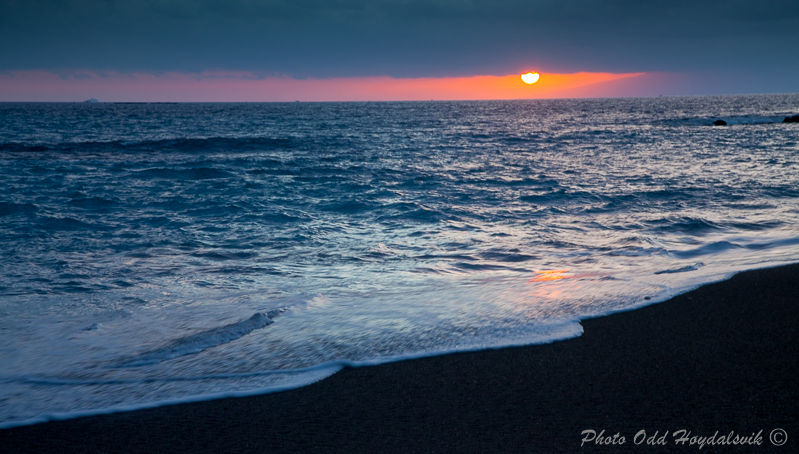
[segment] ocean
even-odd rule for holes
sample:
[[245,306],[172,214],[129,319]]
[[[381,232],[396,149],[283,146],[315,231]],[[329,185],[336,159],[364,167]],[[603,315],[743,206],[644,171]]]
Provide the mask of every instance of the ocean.
[[454,102],[191,104],[45,103],[0,105],[0,427],[216,397],[262,393],[308,385],[342,369],[452,352],[551,342],[581,335],[580,320],[645,306],[741,271],[799,262],[799,124],[780,123],[785,116],[799,114],[799,94],[740,96]]

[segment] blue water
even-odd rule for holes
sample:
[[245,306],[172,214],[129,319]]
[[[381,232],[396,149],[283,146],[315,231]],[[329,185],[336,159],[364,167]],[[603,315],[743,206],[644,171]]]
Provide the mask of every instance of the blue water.
[[[799,261],[799,124],[780,124],[782,117],[799,112],[799,95],[631,99],[389,103],[180,104],[0,104],[0,424],[6,426],[27,421],[227,395],[239,395],[304,385],[336,372],[340,367],[457,351],[547,342],[581,334],[579,320],[650,304],[738,271]],[[720,117],[730,126],[711,126]]]

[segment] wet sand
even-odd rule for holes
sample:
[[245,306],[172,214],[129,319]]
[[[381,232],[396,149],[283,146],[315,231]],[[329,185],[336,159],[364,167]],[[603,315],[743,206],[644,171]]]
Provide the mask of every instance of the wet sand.
[[[441,356],[343,371],[313,385],[281,393],[185,404],[0,430],[0,452],[140,452],[144,453],[251,452],[541,452],[799,452],[799,264],[742,273],[725,282],[708,285],[660,304],[583,322],[585,332],[581,337],[552,344]],[[716,435],[715,442],[733,433],[761,443],[753,445],[690,445],[690,440],[678,443],[679,430],[691,431],[689,437]],[[591,441],[581,445],[586,429],[618,442],[624,437],[624,445],[598,445]],[[636,444],[636,435],[642,430],[655,441],[668,431],[660,445]],[[778,427],[788,435],[786,444],[776,447],[769,438]]]

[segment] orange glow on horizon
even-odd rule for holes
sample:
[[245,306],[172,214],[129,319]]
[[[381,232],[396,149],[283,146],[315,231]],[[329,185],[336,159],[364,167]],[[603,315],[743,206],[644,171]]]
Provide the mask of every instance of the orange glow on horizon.
[[354,78],[306,79],[260,75],[255,73],[222,71],[195,73],[131,73],[80,71],[61,73],[41,71],[12,71],[0,73],[0,101],[82,101],[93,97],[103,101],[170,101],[185,102],[198,101],[221,102],[324,101],[401,101],[424,100],[488,100],[589,97],[598,92],[606,83],[639,76],[645,73],[587,73],[562,74],[546,73],[533,85],[519,82],[519,75],[424,78],[360,77]]

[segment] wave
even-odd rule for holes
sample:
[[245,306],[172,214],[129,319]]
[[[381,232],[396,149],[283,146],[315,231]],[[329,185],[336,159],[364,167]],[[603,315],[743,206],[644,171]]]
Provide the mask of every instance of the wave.
[[728,126],[739,125],[762,125],[782,123],[786,115],[782,114],[780,115],[722,115],[710,117],[690,117],[678,119],[672,119],[663,121],[664,125],[679,127],[689,126],[693,127],[706,126],[714,126],[714,122],[718,120],[724,120]]
[[656,275],[661,274],[667,274],[694,271],[704,266],[704,263],[698,262],[692,265],[689,265],[678,268],[663,270],[655,272]]
[[20,383],[46,386],[65,387],[102,385],[131,385],[155,383],[204,381],[211,380],[230,380],[277,375],[286,375],[294,377],[282,384],[236,391],[196,394],[187,397],[125,405],[118,405],[87,410],[41,414],[32,418],[0,422],[0,430],[50,421],[70,419],[81,417],[131,411],[177,404],[212,400],[231,397],[242,397],[280,392],[298,388],[320,381],[346,368],[363,368],[401,361],[446,355],[454,353],[489,350],[501,348],[546,344],[580,336],[583,332],[582,326],[577,319],[563,319],[547,325],[547,336],[536,340],[524,339],[517,339],[498,344],[488,344],[402,354],[385,357],[361,360],[339,359],[324,362],[307,367],[251,371],[251,372],[174,377],[145,377],[130,379],[67,379],[29,375],[21,375],[0,377],[0,383]]
[[690,258],[720,253],[727,250],[741,248],[745,247],[738,244],[726,241],[717,241],[697,248],[683,251],[669,251],[671,255],[680,258]]
[[109,208],[115,204],[116,202],[112,200],[105,199],[100,197],[89,197],[87,198],[76,198],[69,201],[68,204],[72,206],[88,210],[104,210]]
[[520,196],[518,200],[535,204],[556,205],[566,205],[577,201],[584,202],[592,202],[603,201],[603,198],[592,192],[577,190],[558,189],[553,191],[539,194],[531,194]]
[[227,172],[212,168],[202,167],[198,168],[179,169],[161,168],[154,168],[131,172],[133,177],[149,179],[170,179],[201,180],[212,179],[229,178],[234,176]]
[[216,149],[227,151],[255,151],[294,148],[298,145],[292,139],[261,137],[209,137],[207,138],[177,138],[137,141],[125,141],[121,140],[105,141],[90,141],[43,143],[30,144],[15,142],[0,143],[0,152],[32,153],[54,151],[103,151],[120,150],[143,151],[189,151],[206,151]]
[[179,357],[198,353],[211,348],[234,341],[254,331],[274,323],[274,317],[285,311],[285,307],[264,313],[257,313],[245,320],[235,323],[212,329],[174,340],[163,347],[148,351],[123,360],[114,367],[135,367],[157,363]]
[[53,231],[70,231],[85,230],[92,231],[109,230],[113,228],[105,224],[95,223],[89,223],[69,217],[54,217],[44,216],[39,218],[38,223],[38,227],[44,230]]
[[[185,403],[198,402],[210,400],[234,397],[243,397],[285,391],[309,385],[325,378],[350,365],[343,362],[332,362],[327,364],[323,364],[304,369],[281,371],[265,371],[255,374],[241,374],[240,377],[270,375],[274,373],[288,374],[293,373],[301,374],[289,383],[281,386],[271,386],[240,391],[235,391],[201,394],[180,398],[140,403],[66,412],[48,413],[31,418],[19,420],[12,420],[0,422],[0,430],[46,422],[131,411]],[[190,377],[185,380],[179,378],[171,379],[141,379],[129,381],[112,381],[95,383],[91,381],[75,382],[64,380],[30,377],[23,377],[1,380],[0,382],[15,382],[43,385],[67,385],[116,384],[115,382],[130,384],[142,384],[154,381],[187,381],[221,378],[228,377],[207,376],[209,377]],[[237,378],[234,373],[230,378]]]
[[202,258],[216,261],[239,260],[244,260],[251,259],[258,256],[259,254],[255,252],[247,252],[243,251],[239,252],[228,252],[213,250],[205,250],[203,251],[194,252],[189,255],[198,258]]
[[0,217],[14,215],[16,214],[31,215],[38,211],[38,207],[36,205],[28,203],[21,204],[5,202],[0,202]]
[[668,217],[647,222],[654,227],[651,229],[656,232],[660,231],[679,232],[697,234],[720,230],[722,228],[710,221],[701,218],[685,217]]

